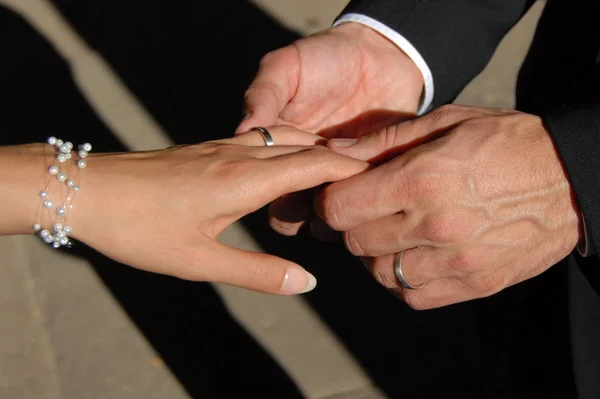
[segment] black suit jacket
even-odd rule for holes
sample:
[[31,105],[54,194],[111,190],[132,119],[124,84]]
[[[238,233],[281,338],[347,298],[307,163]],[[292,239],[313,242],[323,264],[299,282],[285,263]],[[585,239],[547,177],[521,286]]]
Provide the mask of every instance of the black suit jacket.
[[[600,398],[600,261],[596,250],[600,245],[600,0],[548,0],[529,53],[519,76],[516,106],[523,111],[540,115],[553,138],[576,194],[576,199],[584,214],[592,256],[585,259],[574,253],[540,277],[527,282],[502,295],[501,300],[515,305],[515,309],[496,312],[488,317],[505,319],[513,326],[489,345],[503,345],[514,354],[506,363],[504,383],[512,386],[508,394],[497,394],[501,389],[482,392],[480,397],[563,397]],[[432,71],[435,88],[434,106],[451,102],[472,78],[484,68],[501,40],[534,2],[530,0],[352,0],[344,13],[353,12],[370,16],[402,34],[421,54]],[[483,315],[480,323],[489,323]]]

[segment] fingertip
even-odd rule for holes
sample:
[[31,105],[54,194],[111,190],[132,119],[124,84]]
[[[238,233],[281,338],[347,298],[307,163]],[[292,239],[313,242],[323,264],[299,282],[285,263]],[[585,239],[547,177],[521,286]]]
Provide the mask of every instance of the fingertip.
[[245,133],[247,133],[250,129],[248,121],[252,118],[252,112],[248,111],[245,111],[243,118],[236,130],[234,134],[236,136]]
[[327,144],[328,148],[336,152],[342,152],[355,145],[358,143],[358,139],[350,138],[338,138],[334,139],[330,139]]
[[327,142],[327,146],[330,150],[342,155],[344,155],[356,159],[364,161],[367,161],[371,158],[373,150],[366,145],[366,140],[362,139],[332,139]]
[[317,282],[316,277],[300,266],[293,266],[288,268],[281,287],[279,293],[283,295],[295,295],[307,293],[315,289]]

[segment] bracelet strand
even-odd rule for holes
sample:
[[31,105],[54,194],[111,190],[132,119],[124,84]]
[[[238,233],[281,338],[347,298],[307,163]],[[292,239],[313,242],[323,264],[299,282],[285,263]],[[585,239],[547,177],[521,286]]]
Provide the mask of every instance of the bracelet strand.
[[[75,197],[80,188],[78,181],[80,170],[87,167],[87,157],[93,147],[88,143],[78,146],[75,177],[71,178],[71,164],[73,144],[51,136],[47,141],[57,149],[52,164],[47,167],[47,174],[45,174],[45,188],[38,194],[41,198],[41,205],[33,229],[43,241],[57,249],[63,246],[71,248],[73,244],[71,237],[72,230],[68,223],[68,217],[73,207]],[[55,202],[49,195],[49,189],[56,180],[61,185],[59,191],[63,199],[62,203]],[[41,222],[44,212],[48,214],[52,227],[43,229]],[[66,186],[66,197],[62,195]]]

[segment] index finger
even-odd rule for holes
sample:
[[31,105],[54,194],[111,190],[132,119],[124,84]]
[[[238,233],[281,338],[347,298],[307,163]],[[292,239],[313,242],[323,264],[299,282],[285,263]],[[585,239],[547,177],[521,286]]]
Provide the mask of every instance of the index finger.
[[[288,126],[276,126],[274,127],[268,127],[267,130],[270,134],[273,140],[275,146],[303,146],[326,145],[327,140],[323,137]],[[219,144],[230,144],[261,147],[266,145],[264,137],[257,131],[251,131],[247,133],[232,138],[215,141]]]
[[335,153],[323,147],[311,147],[293,153],[278,156],[264,160],[264,166],[260,172],[253,174],[254,179],[261,181],[257,194],[261,197],[262,203],[269,203],[286,194],[300,191],[315,187],[320,185],[345,179],[363,172],[371,167],[368,163]]
[[408,194],[406,178],[396,164],[396,160],[369,171],[332,184],[320,191],[314,200],[315,213],[333,229],[339,231],[347,231],[366,223],[375,221],[402,211],[407,203]]

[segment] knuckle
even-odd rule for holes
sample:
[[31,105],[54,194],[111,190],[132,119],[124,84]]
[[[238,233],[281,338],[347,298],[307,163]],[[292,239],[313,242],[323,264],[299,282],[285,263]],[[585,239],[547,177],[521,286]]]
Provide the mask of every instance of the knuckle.
[[283,221],[276,218],[272,218],[269,220],[269,224],[272,229],[278,233],[284,236],[296,236],[298,233],[303,223],[299,222],[292,223]]
[[398,140],[399,125],[393,125],[385,128],[379,131],[376,136],[379,148],[385,149],[394,148]]
[[215,154],[220,151],[221,151],[220,147],[224,145],[214,141],[209,141],[198,145],[194,145],[190,146],[182,147],[183,150],[187,150],[189,155],[196,156],[206,156]]
[[508,287],[509,285],[508,281],[503,277],[501,273],[493,273],[486,276],[477,279],[477,283],[472,287],[474,294],[480,297],[485,297],[490,296]]
[[257,164],[262,161],[255,159],[227,159],[224,158],[220,159],[216,159],[204,170],[209,173],[218,181],[227,181],[231,182],[238,181],[245,175],[248,175],[248,171],[257,171]]
[[429,199],[438,197],[437,193],[440,192],[442,188],[442,184],[437,174],[429,171],[431,165],[427,165],[427,169],[416,171],[407,176],[405,175],[408,181],[408,185],[414,198],[418,198],[422,201],[429,201]]
[[344,236],[344,241],[347,248],[350,253],[355,256],[363,256],[367,255],[360,244],[359,234],[354,231],[351,231],[344,233],[343,238]]
[[373,276],[376,281],[382,286],[389,289],[398,288],[398,284],[396,280],[395,275],[394,276],[392,268],[387,268],[375,267],[373,270]]
[[458,113],[464,113],[467,108],[463,106],[454,104],[445,104],[437,109],[432,116],[435,122],[443,124],[455,114]]
[[338,196],[331,190],[330,186],[318,192],[315,206],[317,214],[328,226],[335,230],[340,231],[342,226],[341,219],[341,215],[343,211],[342,205]]
[[443,216],[433,216],[424,220],[420,228],[422,236],[428,240],[442,244],[450,244],[459,241],[462,237],[462,230],[454,224],[450,218]]
[[467,275],[479,272],[482,266],[480,262],[474,252],[469,250],[462,250],[455,254],[450,260],[449,265],[452,270],[460,272]]
[[431,309],[434,307],[430,304],[426,303],[423,297],[420,293],[412,292],[407,290],[403,290],[402,295],[401,295],[404,302],[412,309],[416,311],[422,311]]

